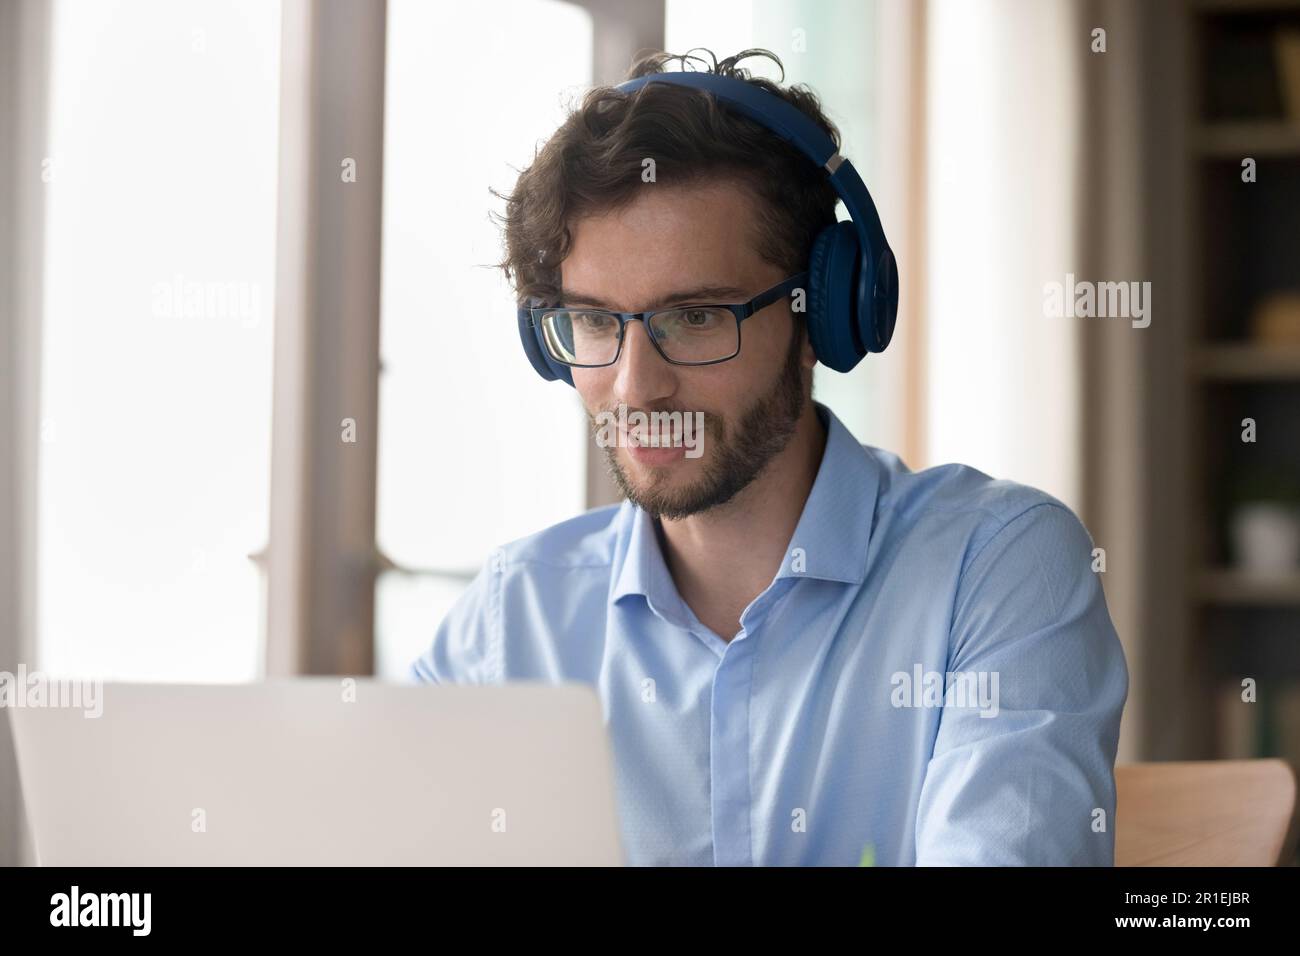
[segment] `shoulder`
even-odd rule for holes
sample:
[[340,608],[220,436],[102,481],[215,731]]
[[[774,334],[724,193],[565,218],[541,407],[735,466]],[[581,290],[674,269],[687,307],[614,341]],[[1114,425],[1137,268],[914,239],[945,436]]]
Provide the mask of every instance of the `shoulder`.
[[948,463],[913,473],[887,451],[871,450],[878,456],[890,487],[883,497],[902,517],[903,535],[917,535],[924,545],[945,549],[952,587],[952,634],[958,651],[978,634],[994,644],[1018,634],[1045,633],[1067,621],[1083,625],[1076,634],[1087,648],[1109,647],[1114,637],[1098,572],[1106,568],[1097,562],[1093,539],[1074,511],[1057,497],[1030,485],[992,477],[973,467]]
[[995,478],[969,465],[949,462],[913,472],[892,452],[870,446],[862,447],[876,461],[880,476],[880,510],[909,527],[920,525],[941,525],[961,532],[966,544],[966,559],[971,561],[991,542],[1031,528],[1034,537],[1053,540],[1072,548],[1086,542],[1091,548],[1091,538],[1074,511],[1057,497],[1038,488],[1011,480]]
[[592,602],[604,593],[617,529],[619,505],[592,510],[496,548],[440,622],[430,646],[407,672],[416,681],[494,683],[525,673],[546,674],[543,664],[556,655],[546,656],[532,669],[528,643],[545,633],[545,621],[563,621],[592,609]]
[[609,568],[613,562],[615,549],[624,508],[619,503],[590,510],[532,534],[506,543],[495,549],[489,563],[493,570],[504,573],[532,568],[539,570],[571,570],[589,568]]

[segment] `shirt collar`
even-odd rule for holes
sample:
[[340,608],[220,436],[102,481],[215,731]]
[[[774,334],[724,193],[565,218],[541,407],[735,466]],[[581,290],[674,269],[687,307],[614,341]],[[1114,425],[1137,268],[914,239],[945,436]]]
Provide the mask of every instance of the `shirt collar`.
[[[869,546],[879,488],[878,465],[868,450],[861,445],[828,407],[814,401],[817,413],[827,429],[827,441],[819,469],[776,578],[808,577],[859,585],[865,580]],[[627,544],[615,554],[618,565],[610,597],[611,603],[631,594],[643,594],[653,610],[670,620],[685,620],[684,608],[664,560],[653,521],[645,511],[625,501],[620,512],[619,539]]]

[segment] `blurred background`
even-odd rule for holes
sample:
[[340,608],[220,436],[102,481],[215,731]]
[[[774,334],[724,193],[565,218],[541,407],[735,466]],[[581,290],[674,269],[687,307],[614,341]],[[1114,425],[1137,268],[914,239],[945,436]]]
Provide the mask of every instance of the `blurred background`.
[[[1049,491],[1076,510],[1104,553],[1098,566],[1132,674],[1120,761],[1300,756],[1300,0],[477,0],[473,3],[360,0],[0,0],[0,669],[119,680],[212,682],[312,673],[400,675],[493,547],[615,498],[573,390],[537,379],[520,350],[492,212],[533,152],[590,84],[617,82],[639,51],[768,48],[820,95],[874,196],[901,267],[900,328],[890,349],[844,376],[819,367],[814,390],[864,442],[896,451],[913,470],[953,460]],[[1050,315],[1045,289],[1077,281],[1150,283],[1150,322]],[[18,861],[22,843],[9,733],[0,725],[0,864]]]

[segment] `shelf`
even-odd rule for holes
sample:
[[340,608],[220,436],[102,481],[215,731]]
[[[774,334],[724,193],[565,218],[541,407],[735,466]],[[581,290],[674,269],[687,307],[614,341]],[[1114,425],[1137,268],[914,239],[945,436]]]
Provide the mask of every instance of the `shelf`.
[[1300,0],[1194,0],[1193,5],[1197,10],[1208,13],[1221,13],[1228,14],[1237,13],[1300,12]]
[[1197,596],[1202,603],[1211,604],[1243,606],[1300,606],[1300,570],[1273,577],[1266,577],[1229,568],[1220,568],[1202,572],[1198,580],[1199,586]]
[[1300,381],[1300,346],[1266,346],[1245,343],[1205,346],[1194,352],[1193,373],[1206,380],[1256,382],[1265,381]]
[[1219,122],[1203,124],[1197,128],[1195,141],[1197,150],[1205,157],[1241,159],[1247,157],[1300,157],[1300,124],[1277,121],[1251,121],[1247,122]]

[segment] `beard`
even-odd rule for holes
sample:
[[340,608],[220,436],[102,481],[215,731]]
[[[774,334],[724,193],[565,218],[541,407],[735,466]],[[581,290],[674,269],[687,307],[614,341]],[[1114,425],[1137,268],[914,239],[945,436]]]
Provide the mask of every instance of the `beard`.
[[[616,447],[604,447],[607,470],[625,497],[654,518],[679,519],[702,513],[725,504],[756,479],[769,462],[789,444],[805,405],[801,357],[803,337],[801,326],[796,323],[784,366],[771,386],[742,414],[736,429],[729,429],[723,416],[710,412],[704,414],[706,441],[712,450],[698,479],[683,488],[670,488],[671,474],[659,473],[639,485],[632,480],[618,460]],[[595,417],[589,416],[594,435],[596,430]]]

